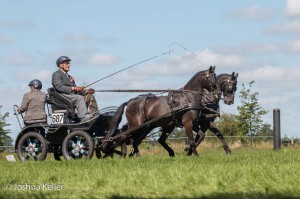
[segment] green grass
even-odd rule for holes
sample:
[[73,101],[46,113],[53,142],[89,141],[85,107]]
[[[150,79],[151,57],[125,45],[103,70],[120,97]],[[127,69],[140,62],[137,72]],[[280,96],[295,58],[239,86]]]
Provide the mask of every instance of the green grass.
[[[231,156],[226,156],[223,150],[214,150],[202,152],[199,157],[188,157],[182,153],[171,159],[166,155],[147,155],[141,158],[114,158],[73,161],[56,161],[49,159],[42,162],[7,162],[2,156],[0,162],[1,171],[0,188],[0,198],[205,198],[209,199],[218,198],[300,198],[300,149],[285,148],[277,152],[270,150],[251,150],[241,149],[234,151]],[[61,185],[63,190],[14,190],[15,186],[26,185],[42,186],[43,183]],[[10,190],[5,187],[11,185]]]

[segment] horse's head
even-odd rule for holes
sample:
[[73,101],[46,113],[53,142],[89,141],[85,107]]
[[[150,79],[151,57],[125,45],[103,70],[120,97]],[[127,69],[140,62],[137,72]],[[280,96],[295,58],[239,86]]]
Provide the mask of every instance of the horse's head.
[[215,90],[216,88],[217,90],[217,80],[215,72],[215,66],[210,66],[208,70],[200,71],[193,76],[183,88],[185,90],[198,91],[202,92],[204,88],[210,92]]
[[237,83],[238,73],[233,72],[232,74],[222,74],[218,76],[218,85],[220,89],[223,94],[224,98],[224,103],[228,105],[230,105],[234,103],[235,92],[237,88]]
[[207,89],[209,91],[213,91],[217,89],[217,80],[215,72],[215,66],[210,66],[208,70],[206,72],[205,76],[205,80],[202,86],[203,89]]

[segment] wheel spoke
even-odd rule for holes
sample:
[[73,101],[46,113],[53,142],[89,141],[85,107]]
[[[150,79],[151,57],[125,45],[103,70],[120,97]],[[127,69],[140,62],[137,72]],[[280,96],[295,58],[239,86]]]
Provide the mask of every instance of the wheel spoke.
[[68,140],[68,145],[71,146],[72,146],[72,149],[75,145],[75,144],[73,140]]
[[31,140],[29,139],[31,138],[27,138],[27,141],[26,139],[28,146],[31,146],[32,144]]
[[75,152],[74,154],[76,158],[78,158],[80,154],[78,153],[80,152]]
[[40,147],[36,147],[34,151],[39,153],[42,152],[42,148]]
[[77,141],[77,145],[80,145],[81,143],[81,137],[80,136],[76,136]]
[[74,149],[70,151],[67,153],[71,156],[74,155]]
[[24,152],[28,152],[28,147],[22,146],[21,151]]
[[27,160],[29,160],[30,156],[29,152],[25,158]]
[[38,139],[35,139],[33,143],[33,146],[36,147],[38,145],[39,141]]
[[34,154],[32,154],[35,161],[39,160],[38,159],[38,158],[35,152],[32,153]]
[[82,152],[80,153],[87,157],[88,155],[87,151],[86,151],[82,149],[81,150],[80,152]]
[[83,143],[82,144],[82,148],[84,146],[88,146],[88,141],[86,140],[85,139]]

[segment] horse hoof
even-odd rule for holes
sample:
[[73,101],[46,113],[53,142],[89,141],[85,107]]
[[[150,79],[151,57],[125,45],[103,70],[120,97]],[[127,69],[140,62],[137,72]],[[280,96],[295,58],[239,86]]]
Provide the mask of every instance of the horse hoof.
[[184,152],[185,150],[186,152],[190,150],[191,149],[189,145],[188,145],[184,148]]
[[171,157],[175,157],[175,154],[173,153],[169,153],[170,158]]

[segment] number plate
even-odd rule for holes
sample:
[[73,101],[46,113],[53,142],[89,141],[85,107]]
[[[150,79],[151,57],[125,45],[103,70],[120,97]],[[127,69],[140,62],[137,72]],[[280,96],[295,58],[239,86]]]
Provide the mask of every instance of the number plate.
[[52,124],[63,124],[64,120],[64,114],[62,113],[53,113],[52,116]]

